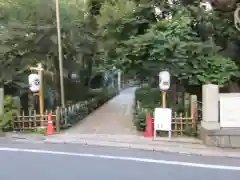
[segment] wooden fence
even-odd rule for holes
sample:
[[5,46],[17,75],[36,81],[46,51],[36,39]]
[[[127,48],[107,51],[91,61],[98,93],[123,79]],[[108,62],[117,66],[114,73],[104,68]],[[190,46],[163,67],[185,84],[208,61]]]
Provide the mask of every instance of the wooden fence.
[[[80,120],[86,117],[89,113],[89,102],[83,101],[85,102],[81,102],[71,105],[67,106],[66,108],[62,108],[58,107],[55,111],[52,112],[52,118],[54,126],[57,132],[74,124]],[[174,112],[172,118],[172,131],[173,135],[177,136],[190,135],[198,135],[197,124],[198,126],[197,117],[197,112],[196,108],[192,107],[190,113],[179,113]],[[24,114],[18,115],[14,118],[12,126],[14,131],[38,131],[39,129],[43,129],[47,127],[48,115],[49,111],[47,111],[42,115],[36,113],[36,111],[29,111],[29,114]],[[148,111],[145,109],[141,108],[141,104],[137,103],[137,107],[138,111]],[[94,103],[91,100],[90,103]]]
[[[172,117],[172,135],[175,136],[198,136],[198,125],[199,123],[197,106],[191,106],[190,113],[186,112],[185,113],[181,113],[173,112]],[[149,109],[145,109],[141,107],[141,103],[139,102],[137,102],[137,110],[141,112],[149,112]],[[157,134],[163,134],[163,132],[159,133]],[[153,118],[153,122],[154,124],[154,120]],[[188,111],[187,109],[186,111]]]
[[188,114],[190,113],[181,113],[177,114],[176,112],[173,113],[172,122],[172,131],[173,135],[177,136],[181,136],[185,135],[189,136],[193,136],[197,135],[197,123],[195,117],[196,116],[192,116]]
[[[47,110],[44,114],[41,115],[36,113],[36,111],[29,111],[28,114],[21,113],[23,114],[20,115],[16,115],[13,120],[12,125],[14,131],[21,131],[19,132],[28,131],[37,131],[41,129],[47,128],[49,110],[48,112]],[[56,111],[52,112],[52,119],[54,126],[56,128],[56,132],[60,130],[59,123],[59,119],[60,117],[57,109]]]
[[85,102],[79,102],[75,104],[71,105],[68,106],[64,108],[58,107],[53,111],[46,111],[45,113],[41,115],[36,113],[36,111],[29,111],[28,114],[19,114],[15,116],[13,120],[12,125],[14,131],[19,131],[23,132],[24,131],[37,131],[40,129],[44,129],[47,127],[48,119],[48,113],[52,112],[52,120],[55,128],[58,133],[61,129],[63,129],[73,125],[75,123],[87,116],[89,112],[88,113],[89,107],[88,109],[89,102],[83,101]]

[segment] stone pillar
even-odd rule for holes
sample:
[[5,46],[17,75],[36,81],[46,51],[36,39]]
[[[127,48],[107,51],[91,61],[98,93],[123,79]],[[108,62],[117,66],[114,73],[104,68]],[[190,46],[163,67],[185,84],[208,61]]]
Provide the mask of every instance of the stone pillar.
[[202,128],[206,129],[207,130],[213,130],[220,129],[219,116],[219,89],[217,85],[209,84],[205,85],[203,85],[202,90],[202,122],[201,124]]

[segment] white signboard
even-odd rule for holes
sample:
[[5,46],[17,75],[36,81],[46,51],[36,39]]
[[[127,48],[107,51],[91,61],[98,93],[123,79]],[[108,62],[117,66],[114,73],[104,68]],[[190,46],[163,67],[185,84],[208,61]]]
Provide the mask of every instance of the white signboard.
[[172,127],[171,129],[172,115],[172,110],[168,108],[155,108],[154,115],[154,131],[158,130],[165,131],[171,131]]
[[226,128],[233,128],[240,127],[240,93],[222,93],[224,94],[220,94],[220,126]]
[[40,78],[38,74],[31,74],[28,76],[29,88],[31,92],[38,92],[40,89]]

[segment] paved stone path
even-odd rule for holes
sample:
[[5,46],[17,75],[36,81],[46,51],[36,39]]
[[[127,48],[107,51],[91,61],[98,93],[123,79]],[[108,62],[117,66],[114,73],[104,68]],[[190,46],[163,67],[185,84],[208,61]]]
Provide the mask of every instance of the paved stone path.
[[118,134],[131,135],[136,134],[136,130],[133,124],[133,114],[134,96],[136,88],[132,87],[124,90],[117,96],[112,99],[105,104],[76,125],[70,129],[65,132],[65,134]]

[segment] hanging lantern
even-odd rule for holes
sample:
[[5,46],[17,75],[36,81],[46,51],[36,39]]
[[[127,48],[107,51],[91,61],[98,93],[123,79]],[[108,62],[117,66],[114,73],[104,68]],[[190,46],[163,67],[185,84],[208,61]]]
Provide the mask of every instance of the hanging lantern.
[[38,92],[40,91],[41,83],[40,76],[37,74],[31,74],[28,76],[28,80],[29,86],[30,91],[36,93],[34,92]]

